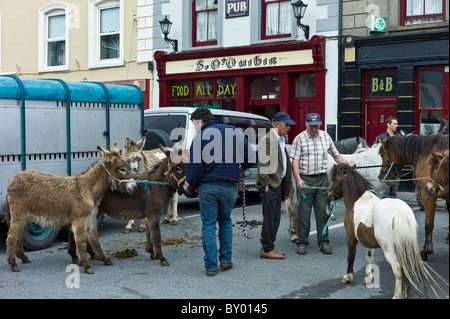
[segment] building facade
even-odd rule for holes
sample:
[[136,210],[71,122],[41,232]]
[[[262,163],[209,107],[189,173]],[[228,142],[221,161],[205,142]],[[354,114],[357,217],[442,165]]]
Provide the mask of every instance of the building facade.
[[374,142],[376,136],[385,131],[384,120],[391,115],[398,118],[399,126],[405,133],[426,134],[437,131],[439,127],[439,117],[448,117],[449,113],[448,93],[449,59],[449,38],[448,34],[449,0],[388,1],[372,0],[343,1],[342,16],[341,69],[339,91],[339,138],[362,135],[370,144]]
[[[139,14],[145,16],[147,12],[139,12],[137,0],[72,0],[68,1],[50,0],[24,0],[20,1],[0,1],[0,75],[13,75],[26,78],[57,78],[67,81],[97,81],[107,83],[121,83],[134,84],[140,87],[144,94],[145,105],[147,109],[151,104],[153,76],[148,64],[153,58],[147,59],[141,54],[142,44],[137,39],[140,23],[146,19],[139,18]],[[148,46],[153,45],[147,41]]]
[[162,16],[153,18],[160,20],[167,17],[173,24],[168,38],[178,40],[178,52],[174,52],[169,44],[155,37],[154,46],[155,73],[158,96],[154,96],[154,105],[159,107],[176,106],[201,106],[261,114],[271,119],[276,112],[281,111],[289,113],[298,124],[292,128],[288,139],[292,140],[304,128],[305,116],[308,112],[317,112],[324,118],[324,128],[328,128],[332,136],[336,136],[337,112],[337,73],[338,69],[337,48],[339,0],[305,1],[308,5],[305,15],[301,23],[309,26],[309,38],[298,26],[290,1],[275,0],[271,1],[259,0],[196,0],[192,1],[161,1],[153,8]]

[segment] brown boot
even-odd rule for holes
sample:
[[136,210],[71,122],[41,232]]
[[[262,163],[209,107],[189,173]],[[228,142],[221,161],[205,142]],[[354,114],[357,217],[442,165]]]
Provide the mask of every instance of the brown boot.
[[269,251],[271,252],[266,253],[264,250],[264,248],[261,248],[260,256],[261,258],[272,259],[283,259],[286,257],[283,255],[279,254],[274,250]]

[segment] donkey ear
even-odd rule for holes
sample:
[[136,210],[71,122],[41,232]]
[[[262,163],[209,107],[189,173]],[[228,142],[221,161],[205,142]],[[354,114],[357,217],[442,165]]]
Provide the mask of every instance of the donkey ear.
[[126,137],[126,138],[123,145],[123,149],[124,153],[127,153],[131,145],[130,146],[131,142],[132,141],[128,138],[130,137]]
[[116,141],[113,145],[112,149],[111,150],[111,151],[120,153],[120,148],[119,150],[118,144]]
[[139,151],[142,151],[143,147],[144,148],[146,140],[146,138],[144,135],[143,138],[139,141],[136,143],[136,147],[137,147]]
[[108,161],[110,157],[110,152],[106,150],[99,145],[97,145],[97,149],[103,159],[103,160]]

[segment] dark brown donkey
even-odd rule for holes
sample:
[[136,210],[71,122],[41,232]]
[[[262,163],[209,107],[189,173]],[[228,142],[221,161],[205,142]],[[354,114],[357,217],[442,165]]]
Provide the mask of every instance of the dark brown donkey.
[[90,274],[94,273],[88,262],[86,252],[88,242],[93,249],[97,259],[102,261],[107,265],[112,265],[110,259],[105,256],[100,246],[96,224],[96,218],[99,204],[106,192],[111,189],[116,189],[131,194],[136,190],[136,182],[131,178],[131,174],[127,168],[126,158],[120,155],[117,143],[115,143],[112,150],[108,151],[100,146],[96,146],[104,161],[98,161],[87,170],[72,176],[64,176],[47,174],[35,171],[22,171],[16,174],[10,179],[7,190],[6,203],[6,215],[10,225],[6,242],[8,262],[15,273],[20,271],[17,265],[15,255],[21,259],[23,263],[31,263],[24,253],[22,241],[24,235],[30,224],[34,221],[41,226],[60,227],[70,224],[75,236],[75,242],[80,255],[80,264],[85,268],[85,272]]
[[[182,150],[181,148],[176,151],[167,149],[160,147],[166,157],[160,162],[156,164],[151,172],[138,173],[133,175],[137,181],[138,187],[133,196],[128,196],[122,193],[113,191],[108,191],[102,200],[99,209],[104,211],[107,215],[114,218],[126,220],[140,218],[147,218],[146,232],[147,240],[146,249],[150,254],[152,260],[159,259],[163,266],[170,266],[162,253],[161,246],[161,236],[159,224],[160,218],[167,208],[173,195],[177,190],[182,193],[191,196],[193,192],[185,181],[185,177],[187,166],[187,157],[183,160],[174,162],[172,158],[182,159]],[[75,261],[77,259],[76,252],[73,245],[73,242],[69,236],[69,253]],[[152,183],[140,183],[143,181],[148,181]],[[179,155],[174,155],[175,151]]]
[[[449,144],[449,135],[439,134],[423,135],[392,136],[381,142],[381,146],[379,152],[382,158],[383,167],[380,172],[379,179],[385,178],[388,183],[399,178],[400,173],[405,165],[412,165],[415,169],[415,176],[417,180],[416,184],[420,187],[423,204],[425,212],[425,243],[420,255],[425,262],[429,254],[433,254],[433,244],[432,235],[434,226],[435,210],[437,198],[442,196],[438,193],[431,194],[428,190],[427,185],[430,175],[430,167],[427,163],[427,158],[434,152],[448,152]],[[446,200],[448,201],[448,192]]]

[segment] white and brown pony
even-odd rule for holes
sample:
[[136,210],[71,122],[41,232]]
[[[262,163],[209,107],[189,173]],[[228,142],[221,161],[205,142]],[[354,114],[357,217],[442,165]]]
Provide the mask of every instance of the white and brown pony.
[[[415,290],[419,297],[426,298],[425,283],[436,284],[426,269],[420,256],[417,241],[417,224],[411,208],[402,200],[389,198],[381,199],[372,192],[370,183],[366,180],[355,170],[355,166],[341,164],[335,165],[331,173],[332,183],[328,190],[328,195],[330,200],[344,199],[345,207],[345,213],[344,222],[348,252],[347,260],[348,264],[347,271],[341,282],[348,283],[353,280],[353,266],[358,242],[368,249],[365,258],[367,266],[371,265],[373,261],[374,248],[381,248],[387,261],[391,266],[395,276],[395,289],[394,298],[407,298],[407,282]],[[367,267],[364,283],[372,283],[372,271]]]
[[[127,137],[124,142],[123,154],[128,158],[128,165],[133,171],[141,173],[151,171],[155,165],[156,165],[166,158],[165,151],[171,151],[169,147],[158,148],[151,150],[143,151],[146,140],[145,135],[140,141],[136,142],[133,141]],[[171,223],[173,225],[178,225],[178,193],[175,192],[170,202],[164,219],[162,223],[165,224]],[[130,233],[134,225],[134,219],[130,219],[125,227],[124,233]],[[145,231],[147,220],[143,217],[139,228],[139,232]]]
[[383,166],[380,172],[379,179],[385,179],[388,183],[397,181],[401,171],[405,165],[410,165],[414,167],[415,171],[416,185],[420,188],[422,201],[425,212],[425,242],[421,254],[423,260],[427,260],[429,254],[433,254],[433,243],[432,236],[434,225],[435,210],[437,198],[444,198],[448,203],[448,191],[445,197],[445,192],[430,192],[427,186],[430,176],[430,166],[428,158],[432,153],[441,152],[448,152],[449,146],[449,135],[440,134],[424,135],[418,135],[398,136],[390,137],[381,142],[382,146],[379,151],[382,158]]
[[113,189],[132,194],[137,188],[136,183],[132,178],[127,166],[126,158],[121,155],[116,142],[112,150],[108,151],[99,146],[97,148],[104,161],[98,161],[85,171],[72,176],[64,176],[48,174],[35,171],[21,171],[14,175],[9,181],[6,198],[6,214],[9,227],[6,243],[7,258],[13,272],[20,272],[17,265],[15,255],[21,259],[23,263],[31,263],[24,253],[22,239],[31,222],[35,222],[41,226],[58,227],[70,225],[75,237],[76,247],[80,254],[80,264],[85,268],[85,272],[90,274],[94,273],[88,262],[86,252],[88,243],[93,249],[96,259],[103,261],[107,265],[112,265],[110,259],[105,256],[99,243],[96,222],[98,207],[103,197],[108,190]]

